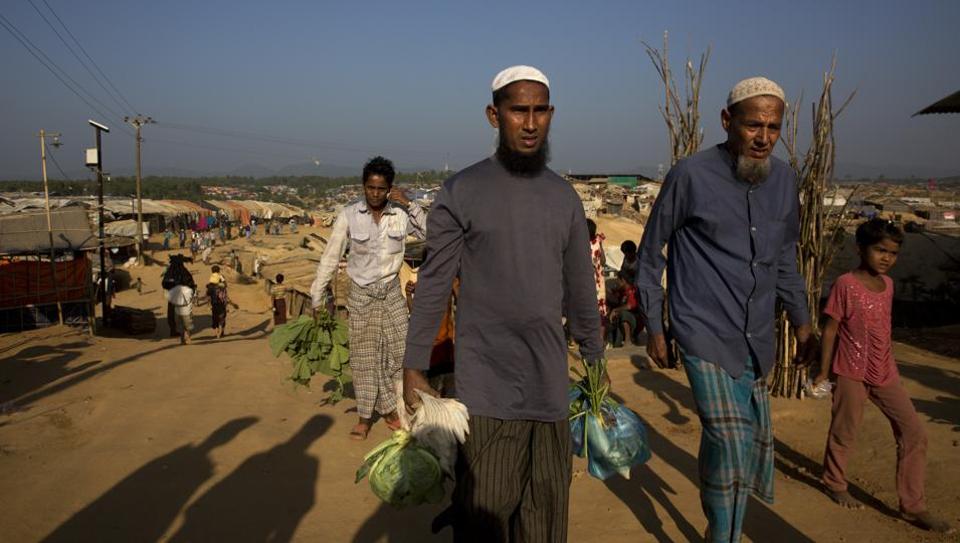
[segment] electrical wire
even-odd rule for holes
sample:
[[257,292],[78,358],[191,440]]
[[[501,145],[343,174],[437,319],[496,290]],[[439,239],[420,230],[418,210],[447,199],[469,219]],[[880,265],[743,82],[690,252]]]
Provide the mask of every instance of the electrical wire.
[[111,114],[118,118],[122,118],[124,115],[119,114],[100,100],[74,79],[64,70],[58,65],[45,53],[28,38],[11,22],[4,18],[6,22],[20,37],[24,41],[37,52],[44,57],[48,63],[58,70],[77,88],[82,91],[90,98]]
[[101,111],[89,101],[74,88],[58,73],[30,48],[29,41],[22,38],[17,34],[18,30],[15,31],[15,27],[2,15],[0,15],[0,24],[16,39],[26,48],[29,53],[33,56],[59,80],[66,87],[98,114],[102,117],[107,118],[108,116]]
[[[0,24],[39,62],[59,80],[63,85],[80,99],[95,112],[105,119],[121,120],[123,116],[118,114],[100,101],[72,78],[38,47],[31,42],[13,23],[0,14]],[[77,88],[81,89],[105,109],[113,113],[113,117],[104,113],[79,92]],[[119,129],[131,136],[134,135],[121,124]],[[56,71],[62,72],[63,76]],[[72,82],[73,86],[68,81]]]
[[111,80],[88,53],[79,41],[73,34],[51,6],[47,2],[46,0],[42,0],[47,9],[51,12],[63,28],[76,44],[80,50],[92,64],[97,71],[128,107],[132,112],[139,112],[139,110],[133,106],[120,90],[113,84]]
[[47,147],[46,151],[46,156],[50,158],[60,173],[64,181],[73,182],[66,174],[56,159],[53,153],[50,152],[49,145],[44,143],[45,147]]
[[83,60],[57,29],[32,0],[27,0],[38,14],[50,28],[68,50],[94,80],[119,107],[122,111],[127,108],[117,99]]

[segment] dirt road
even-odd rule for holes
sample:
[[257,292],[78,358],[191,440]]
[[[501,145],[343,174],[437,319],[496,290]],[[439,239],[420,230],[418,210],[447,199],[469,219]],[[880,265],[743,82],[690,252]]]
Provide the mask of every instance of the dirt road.
[[[241,308],[228,316],[228,336],[217,340],[209,326],[209,305],[195,312],[200,330],[186,347],[167,335],[158,266],[131,271],[144,279],[144,294],[129,290],[119,293],[116,304],[152,309],[159,316],[157,332],[150,337],[93,337],[65,327],[0,337],[0,502],[0,532],[4,541],[147,541],[242,541],[395,542],[451,541],[450,529],[431,536],[430,522],[443,506],[398,509],[382,506],[364,483],[354,485],[354,473],[364,454],[389,433],[381,423],[375,426],[367,443],[352,442],[347,435],[355,416],[349,399],[335,406],[321,406],[323,381],[318,379],[310,390],[289,383],[290,362],[271,356],[266,341],[272,325],[263,286],[231,280],[231,295]],[[706,527],[697,496],[696,456],[699,428],[683,372],[647,369],[641,348],[631,347],[609,352],[615,393],[647,422],[654,459],[634,471],[630,481],[616,477],[604,483],[587,476],[583,461],[576,458],[571,500],[570,542],[684,541],[698,538]],[[875,408],[869,407],[850,474],[854,493],[870,504],[864,511],[842,511],[819,490],[816,479],[829,419],[827,402],[773,400],[777,445],[776,506],[751,503],[745,530],[749,541],[958,541],[957,536],[939,537],[926,534],[897,519],[894,486],[895,445],[888,425]],[[930,435],[927,497],[933,509],[960,525],[960,361],[899,344],[895,347],[904,380]],[[198,283],[205,282],[209,267],[192,265]]]

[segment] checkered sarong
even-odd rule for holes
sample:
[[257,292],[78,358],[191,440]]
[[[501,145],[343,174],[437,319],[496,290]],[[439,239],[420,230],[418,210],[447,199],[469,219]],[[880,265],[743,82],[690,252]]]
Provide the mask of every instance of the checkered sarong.
[[708,542],[740,542],[743,520],[750,494],[769,503],[773,501],[774,450],[768,391],[764,377],[759,378],[752,359],[748,359],[744,373],[737,379],[715,364],[684,353],[683,362],[690,383],[702,428],[699,461],[701,503],[709,524]]
[[355,283],[351,285],[347,306],[349,314],[350,364],[359,417],[371,419],[374,409],[383,416],[396,410],[396,383],[400,378],[408,321],[408,310],[400,287],[399,278],[392,281],[362,286]]

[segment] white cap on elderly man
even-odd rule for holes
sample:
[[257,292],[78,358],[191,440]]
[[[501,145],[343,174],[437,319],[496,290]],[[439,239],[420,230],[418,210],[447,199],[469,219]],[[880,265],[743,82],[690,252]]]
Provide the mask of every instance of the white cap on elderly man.
[[544,84],[549,90],[549,82],[546,76],[538,69],[530,66],[522,65],[518,65],[504,69],[496,75],[492,82],[492,91],[494,92],[512,83],[519,81],[534,81]]
[[730,92],[727,101],[727,107],[752,97],[764,95],[774,96],[778,98],[786,104],[785,94],[781,87],[773,81],[763,77],[752,77],[741,81],[736,84]]

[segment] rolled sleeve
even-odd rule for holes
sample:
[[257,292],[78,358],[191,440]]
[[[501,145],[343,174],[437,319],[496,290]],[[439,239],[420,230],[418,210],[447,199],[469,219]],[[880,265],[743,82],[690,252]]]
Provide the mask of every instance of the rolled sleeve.
[[417,239],[422,240],[426,238],[427,227],[426,222],[426,214],[420,205],[415,202],[411,201],[407,209],[408,217],[407,234],[411,235]]
[[315,278],[310,287],[312,308],[316,308],[323,304],[326,289],[335,274],[340,260],[345,250],[347,239],[348,221],[345,209],[339,213],[333,226],[330,238],[318,265]]

